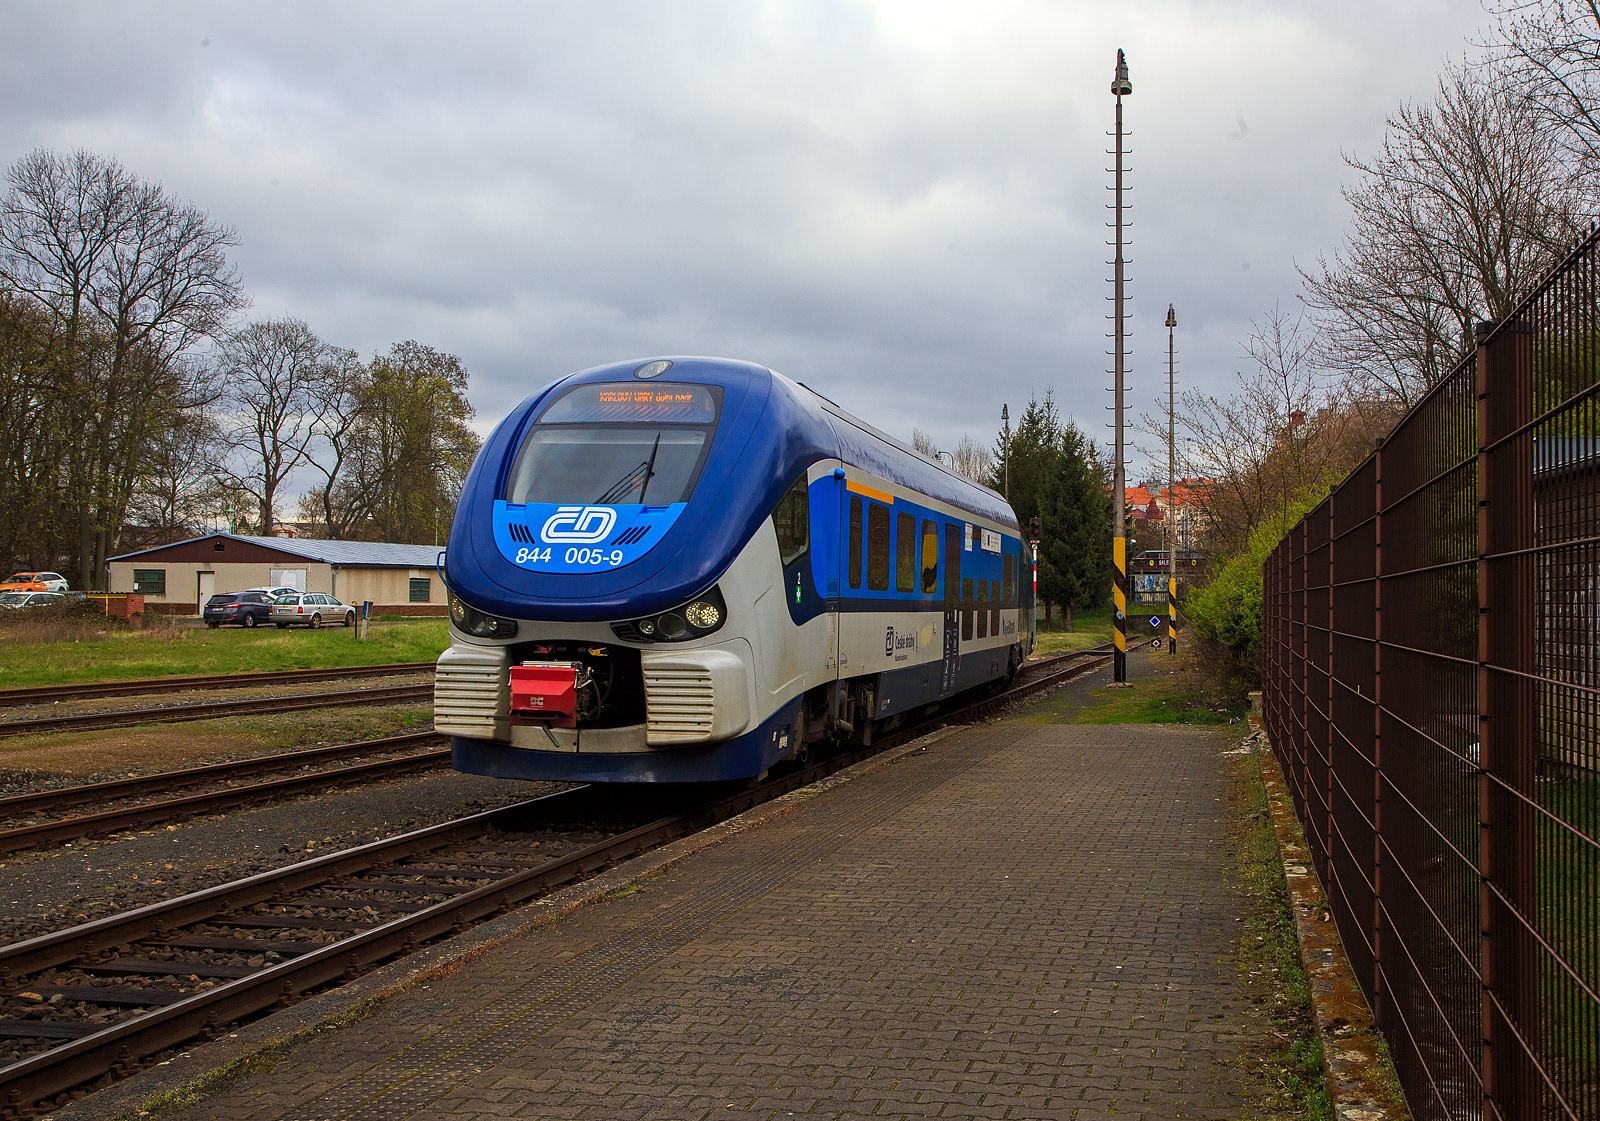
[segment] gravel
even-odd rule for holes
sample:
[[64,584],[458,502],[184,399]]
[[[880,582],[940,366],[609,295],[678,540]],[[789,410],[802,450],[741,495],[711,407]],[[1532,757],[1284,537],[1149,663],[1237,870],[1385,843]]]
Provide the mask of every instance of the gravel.
[[0,904],[7,918],[0,921],[0,941],[11,942],[169,898],[385,837],[565,789],[562,784],[487,778],[448,771],[400,778],[345,791],[324,793],[100,842],[77,843],[57,849],[8,857],[0,867]]

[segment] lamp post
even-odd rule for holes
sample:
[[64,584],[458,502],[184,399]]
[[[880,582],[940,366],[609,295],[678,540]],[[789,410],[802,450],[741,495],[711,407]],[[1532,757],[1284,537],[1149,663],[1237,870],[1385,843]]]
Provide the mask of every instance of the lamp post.
[[[1174,522],[1176,495],[1175,449],[1174,372],[1174,331],[1177,324],[1174,306],[1170,304],[1165,324],[1169,333],[1169,470],[1168,475],[1169,487],[1167,512],[1169,521]],[[1177,550],[1176,527],[1173,523],[1167,535],[1169,569],[1168,592],[1168,654],[1176,654],[1177,611],[1176,556]]]
[[1003,403],[1001,417],[1003,424],[1003,495],[1009,502],[1009,442],[1010,438],[1008,405]]
[[1125,318],[1123,238],[1124,216],[1122,99],[1133,92],[1124,52],[1119,48],[1111,91],[1115,97],[1115,188],[1114,324],[1115,432],[1113,486],[1114,634],[1114,683],[1127,682],[1126,623],[1127,595],[1126,532],[1125,516],[1126,486],[1124,463]]

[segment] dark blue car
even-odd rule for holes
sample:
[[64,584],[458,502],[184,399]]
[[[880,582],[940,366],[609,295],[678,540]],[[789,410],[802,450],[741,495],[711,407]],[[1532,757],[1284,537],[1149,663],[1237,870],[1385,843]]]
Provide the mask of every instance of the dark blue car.
[[207,626],[215,629],[227,622],[249,628],[268,622],[271,600],[267,593],[256,591],[216,594],[204,606],[202,616]]

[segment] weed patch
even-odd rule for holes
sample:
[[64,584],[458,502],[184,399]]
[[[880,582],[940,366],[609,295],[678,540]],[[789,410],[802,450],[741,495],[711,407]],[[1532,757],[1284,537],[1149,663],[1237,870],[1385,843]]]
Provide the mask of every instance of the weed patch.
[[1259,768],[1253,754],[1233,757],[1233,800],[1237,810],[1237,854],[1241,877],[1251,904],[1244,917],[1237,964],[1247,983],[1262,983],[1277,1046],[1261,1050],[1250,1056],[1250,1073],[1270,1108],[1277,1113],[1333,1121],[1334,1115],[1327,1091],[1321,1048],[1313,1016],[1309,982],[1300,957],[1296,926]]

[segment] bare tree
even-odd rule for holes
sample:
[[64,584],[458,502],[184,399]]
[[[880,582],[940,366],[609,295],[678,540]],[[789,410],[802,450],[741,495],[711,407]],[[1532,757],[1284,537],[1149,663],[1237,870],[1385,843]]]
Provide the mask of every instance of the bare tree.
[[[1370,425],[1361,418],[1371,415],[1380,432],[1393,417],[1386,411],[1380,414],[1332,388],[1316,363],[1316,340],[1306,320],[1276,307],[1254,323],[1243,347],[1252,367],[1237,374],[1237,390],[1226,401],[1191,390],[1178,399],[1176,417],[1178,470],[1182,476],[1205,479],[1213,483],[1203,504],[1210,526],[1208,547],[1222,556],[1241,548],[1253,527],[1309,489],[1324,484],[1356,463],[1370,446],[1360,444]],[[1157,413],[1140,416],[1140,432],[1166,443],[1167,415],[1163,399]]]
[[76,514],[73,573],[83,585],[97,585],[124,518],[146,453],[175,416],[203,402],[205,387],[181,355],[200,338],[214,335],[243,300],[238,279],[226,260],[226,250],[237,243],[233,231],[129,172],[116,161],[81,150],[62,155],[38,149],[9,169],[10,188],[0,206],[0,281],[45,323],[46,343],[38,423],[56,426],[63,441],[60,480],[66,503]]
[[1578,165],[1591,172],[1600,162],[1600,0],[1500,0],[1494,10],[1497,16],[1496,36],[1484,45],[1488,48],[1495,78],[1510,96],[1527,99],[1540,123],[1554,127]]
[[309,459],[311,446],[320,433],[330,377],[330,350],[301,319],[287,318],[254,322],[224,338],[218,353],[218,368],[223,382],[219,408],[223,409],[226,455],[214,464],[220,478],[251,496],[259,510],[259,533],[271,535],[281,488],[296,469]]
[[323,476],[323,483],[301,495],[300,511],[305,520],[322,522],[327,537],[338,540],[355,538],[360,525],[372,517],[374,496],[369,489],[345,486],[363,444],[362,426],[374,404],[370,371],[354,351],[329,347],[324,358],[325,374],[320,384],[316,409],[320,417],[317,451],[308,458],[309,465]]
[[930,433],[918,428],[912,428],[912,449],[936,461],[941,455],[949,455],[953,470],[985,486],[990,486],[994,470],[994,459],[991,450],[978,443],[966,434],[962,436],[953,450],[941,450]]
[[413,543],[442,542],[467,472],[481,444],[469,423],[474,413],[465,393],[469,374],[457,358],[413,341],[397,343],[364,367],[356,395],[344,406],[355,419],[342,446],[343,466],[327,483],[302,499],[302,508],[323,510],[331,526],[350,536]]
[[993,473],[993,457],[990,450],[964,433],[952,453],[955,471],[984,486],[988,486]]
[[1530,105],[1477,71],[1451,69],[1440,79],[1438,96],[1428,105],[1403,107],[1391,120],[1382,155],[1368,163],[1349,156],[1345,161],[1364,178],[1344,193],[1354,212],[1345,250],[1300,272],[1322,341],[1317,360],[1371,397],[1388,397],[1408,406],[1447,371],[1471,340],[1474,321],[1503,317],[1577,232],[1583,202],[1567,170],[1560,143],[1536,118]]
[[139,483],[129,508],[130,519],[151,531],[150,544],[174,542],[201,530],[217,506],[217,492],[212,467],[223,439],[213,418],[198,409],[183,414],[152,442],[140,471]]

